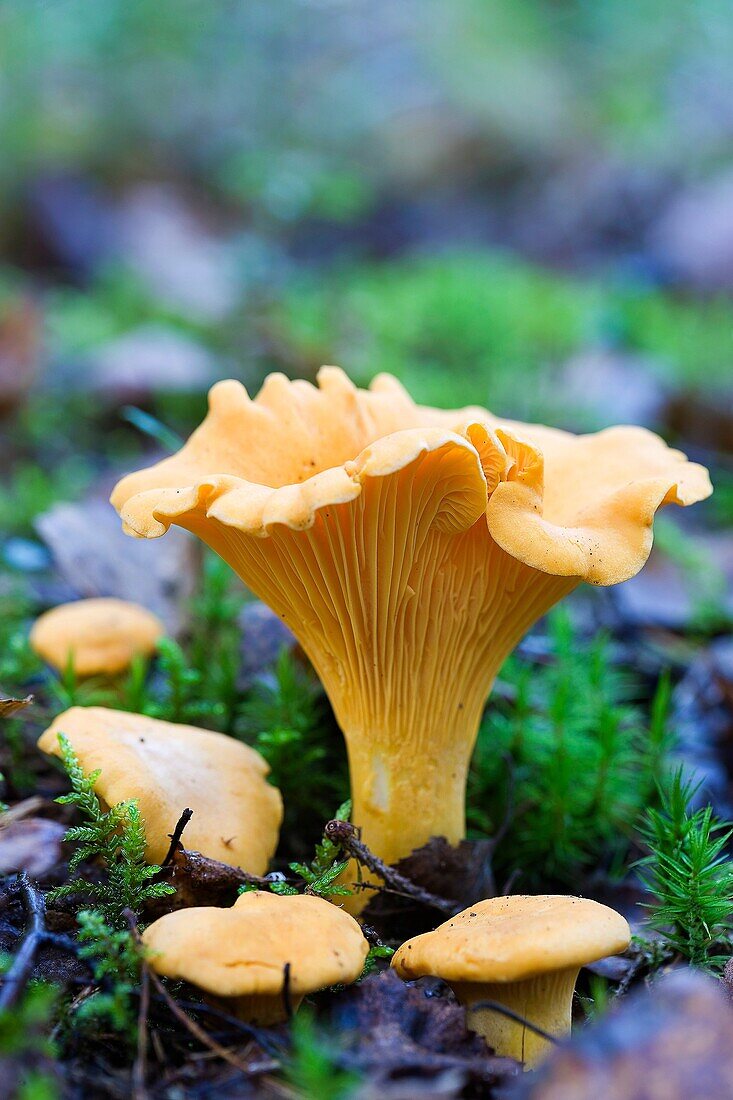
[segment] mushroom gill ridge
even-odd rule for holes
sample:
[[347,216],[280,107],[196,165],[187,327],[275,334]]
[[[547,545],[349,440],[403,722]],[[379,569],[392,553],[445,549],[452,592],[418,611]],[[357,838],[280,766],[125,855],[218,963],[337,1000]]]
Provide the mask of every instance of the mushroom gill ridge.
[[[208,418],[178,455],[122,481],[112,496],[129,533],[157,538],[172,522],[193,531],[229,562],[249,588],[276,611],[296,634],[321,678],[347,742],[355,819],[367,844],[385,861],[395,861],[437,834],[456,842],[463,834],[466,773],[484,703],[500,665],[531,625],[584,578],[598,584],[614,583],[638,572],[649,553],[653,514],[662,503],[693,503],[711,491],[706,472],[644,430],[626,427],[582,438],[539,426],[503,424],[483,410],[438,411],[415,406],[396,381],[381,377],[369,392],[355,389],[342,373],[331,367],[320,377],[321,391],[304,383],[268,382],[253,403],[235,382],[236,395],[223,403],[216,387]],[[254,455],[243,458],[241,420],[265,395],[270,403],[268,440],[255,433],[247,443]],[[322,466],[310,476],[286,482],[283,475],[303,473],[305,461]],[[315,410],[311,433],[299,426],[305,404]],[[339,443],[329,425],[341,418],[348,424]],[[355,457],[343,457],[358,439],[367,441]],[[283,428],[273,431],[273,408],[280,410]],[[288,394],[299,409],[288,416]],[[237,449],[236,461],[216,466]],[[301,440],[308,454],[292,455]],[[323,468],[338,453],[341,462]]]

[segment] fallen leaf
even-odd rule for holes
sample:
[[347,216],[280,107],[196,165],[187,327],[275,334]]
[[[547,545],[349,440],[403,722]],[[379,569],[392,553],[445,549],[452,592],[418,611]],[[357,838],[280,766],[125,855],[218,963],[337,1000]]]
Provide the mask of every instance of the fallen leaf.
[[192,393],[207,390],[220,374],[213,358],[205,348],[192,338],[160,324],[149,324],[127,333],[96,349],[89,359],[87,385],[95,392],[110,398],[116,404],[130,402],[144,402],[157,393],[183,392]]
[[206,857],[197,852],[178,847],[161,878],[175,889],[175,894],[154,900],[146,911],[146,919],[152,919],[169,911],[196,906],[230,906],[236,899],[239,888],[248,881],[248,876],[240,869]]
[[239,616],[241,662],[239,678],[239,690],[247,690],[265,672],[271,670],[283,648],[294,649],[298,644],[292,633],[275,612],[266,605],[257,600],[245,603]]
[[660,548],[654,550],[640,574],[609,591],[623,623],[638,627],[656,627],[676,631],[685,631],[713,612],[715,617],[733,619],[733,537],[726,531],[700,535],[685,534],[681,551],[690,558],[687,562],[675,560]]
[[4,696],[0,694],[0,718],[9,718],[32,704],[33,700],[33,696],[29,695],[22,699]]
[[409,1096],[422,1095],[422,1085],[451,1073],[451,1089],[438,1095],[461,1096],[468,1084],[484,1089],[520,1071],[514,1060],[494,1056],[483,1041],[465,1027],[465,1013],[446,986],[431,979],[422,979],[415,983],[405,983],[391,970],[386,970],[347,990],[335,1000],[331,1012],[332,1023],[344,1036],[345,1048],[342,1056],[345,1065],[369,1075],[371,1087],[389,1086],[390,1082],[411,1082],[414,1090]]
[[570,359],[563,367],[557,384],[563,396],[563,402],[571,409],[586,410],[599,427],[617,424],[637,424],[647,427],[659,424],[665,399],[664,389],[650,361],[606,348],[598,348],[584,351]]
[[156,299],[201,322],[218,322],[236,307],[240,292],[240,276],[235,258],[227,241],[211,232],[205,221],[173,186],[146,182],[135,187],[124,197],[119,211],[120,247],[123,261],[150,290]]
[[40,878],[53,869],[63,858],[61,845],[67,828],[58,822],[44,818],[28,818],[23,820],[13,821],[4,827],[0,818],[0,874],[7,874],[25,871],[33,878]]
[[673,197],[666,207],[662,207],[660,215],[649,231],[649,243],[668,273],[678,280],[698,290],[715,291],[733,288],[733,170],[725,168],[704,181],[692,183]]
[[[494,845],[492,840],[462,840],[455,848],[443,837],[433,837],[428,843],[398,862],[394,868],[415,884],[432,894],[455,902],[455,911],[459,911],[476,902],[496,895],[491,861]],[[389,936],[405,938],[430,930],[446,917],[433,908],[385,891],[375,896],[364,912],[364,919]]]
[[507,1100],[630,1100],[730,1100],[733,1083],[733,1011],[720,982],[689,969],[679,969],[656,981],[652,987],[630,995],[595,1023],[578,1030],[571,1040],[558,1046],[536,1072],[515,1083],[506,1093]]
[[92,498],[77,504],[59,504],[38,518],[36,528],[51,552],[61,575],[80,597],[115,597],[140,603],[160,617],[171,634],[179,635],[186,626],[186,610],[195,588],[200,552],[194,540],[181,529],[171,529],[165,548],[144,540],[134,540],[124,534],[120,521],[113,508],[102,500]]

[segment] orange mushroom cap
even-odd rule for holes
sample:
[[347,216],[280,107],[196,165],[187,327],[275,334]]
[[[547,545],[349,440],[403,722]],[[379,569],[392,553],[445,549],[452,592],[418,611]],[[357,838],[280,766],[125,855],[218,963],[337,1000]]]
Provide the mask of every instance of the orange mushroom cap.
[[544,427],[503,422],[481,408],[447,411],[417,406],[394,377],[379,375],[368,390],[357,389],[340,369],[324,366],[315,385],[270,374],[254,401],[237,381],[220,382],[211,390],[209,415],[178,454],[120,481],[111,498],[129,534],[158,538],[174,523],[193,531],[229,562],[248,586],[283,618],[299,639],[321,677],[347,741],[356,822],[366,842],[386,861],[394,861],[439,833],[456,842],[463,834],[466,772],[483,706],[499,666],[531,625],[582,580],[609,585],[635,575],[650,553],[654,512],[665,503],[690,504],[711,492],[707,471],[642,428],[616,428],[582,437]]
[[283,896],[263,891],[244,892],[231,908],[199,907],[184,909],[165,915],[149,926],[142,937],[151,952],[150,965],[161,975],[187,981],[220,998],[259,997],[281,998],[285,979],[285,967],[289,964],[289,992],[296,998],[337,983],[349,984],[362,973],[369,946],[358,923],[348,913],[319,897],[302,894]]
[[229,736],[210,731],[101,707],[73,707],[58,716],[37,742],[40,749],[50,755],[60,756],[59,733],[66,735],[86,774],[99,771],[94,790],[107,806],[136,798],[146,831],[146,858],[152,863],[160,863],[167,853],[172,832],[184,808],[194,810],[185,834],[185,846],[206,856],[240,867],[254,874],[264,874],[276,848],[283,810],[280,792],[265,779],[270,767],[256,751]]
[[452,504],[460,502],[459,524],[484,512],[490,534],[502,548],[522,562],[548,574],[571,576],[605,586],[634,577],[650,554],[653,514],[664,504],[688,505],[706,498],[712,491],[707,471],[643,427],[618,427],[582,436],[538,425],[503,422],[480,408],[446,411],[415,405],[397,380],[386,374],[377,377],[368,391],[358,390],[337,367],[323,367],[319,373],[319,388],[272,373],[253,402],[240,383],[229,379],[211,388],[209,415],[180,452],[154,466],[121,479],[111,497],[129,532],[146,538],[162,535],[171,523],[202,513],[221,524],[262,538],[277,524],[296,530],[312,527],[319,510],[353,501],[360,495],[365,480],[397,474],[424,453],[447,452],[446,473],[460,470],[464,476]]
[[165,626],[153,613],[138,604],[114,598],[91,598],[60,605],[41,615],[33,625],[29,638],[31,646],[40,657],[59,671],[65,671],[70,661],[77,676],[112,675],[127,670],[136,655],[147,656],[153,653],[157,642],[165,633]]

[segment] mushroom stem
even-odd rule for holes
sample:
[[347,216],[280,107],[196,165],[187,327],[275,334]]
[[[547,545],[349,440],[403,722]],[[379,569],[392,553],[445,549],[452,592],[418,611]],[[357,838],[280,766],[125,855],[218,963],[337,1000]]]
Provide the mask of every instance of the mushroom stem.
[[[287,1021],[289,1015],[284,996],[280,993],[276,995],[262,993],[239,996],[235,998],[220,1002],[226,1011],[231,1012],[239,1019],[252,1025],[266,1027],[273,1026]],[[293,1015],[297,1011],[303,999],[303,995],[297,996],[290,995],[290,1008]]]
[[572,1001],[579,968],[575,966],[512,982],[499,983],[451,982],[456,998],[466,1007],[467,1026],[483,1037],[497,1055],[511,1057],[532,1069],[546,1054],[550,1046],[549,1041],[533,1030],[488,1006],[482,1006],[482,1002],[491,1001],[499,1003],[548,1034],[559,1037],[569,1034],[571,1027]]
[[353,804],[353,821],[361,829],[361,840],[387,864],[395,863],[434,836],[444,836],[452,844],[457,844],[465,834],[465,795],[468,766],[479,720],[473,714],[468,722],[456,723],[449,738],[441,731],[432,732],[426,724],[424,746],[398,733],[389,737],[373,731],[346,731]]

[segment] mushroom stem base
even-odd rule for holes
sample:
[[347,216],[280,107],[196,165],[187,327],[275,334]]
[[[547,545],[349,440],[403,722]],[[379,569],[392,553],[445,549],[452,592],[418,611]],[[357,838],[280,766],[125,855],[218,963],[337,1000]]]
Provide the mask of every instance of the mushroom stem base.
[[[352,820],[359,829],[362,842],[385,864],[392,865],[427,843],[431,837],[444,837],[454,846],[465,836],[465,796],[469,755],[475,736],[476,719],[472,718],[468,729],[459,729],[455,745],[445,736],[432,740],[444,747],[442,752],[427,751],[427,746],[412,747],[406,739],[395,738],[391,743],[371,732],[360,731],[347,737],[353,799]],[[345,900],[345,908],[353,915],[359,912],[372,897],[372,891],[363,891]],[[352,882],[358,877],[358,867],[352,862],[343,879]],[[360,878],[369,882],[380,883],[381,878],[362,868]]]
[[497,1055],[511,1057],[524,1064],[525,1068],[532,1069],[549,1051],[551,1043],[531,1029],[488,1006],[482,1006],[482,1002],[493,1001],[504,1006],[551,1035],[559,1038],[570,1033],[573,994],[578,973],[577,966],[518,981],[502,983],[451,983],[456,997],[466,1008],[467,1026],[483,1037]]

